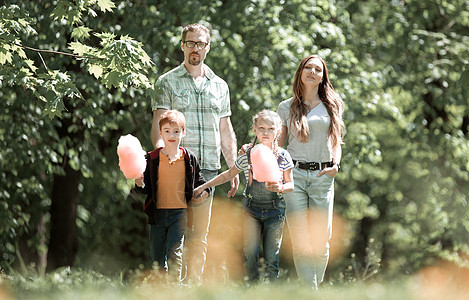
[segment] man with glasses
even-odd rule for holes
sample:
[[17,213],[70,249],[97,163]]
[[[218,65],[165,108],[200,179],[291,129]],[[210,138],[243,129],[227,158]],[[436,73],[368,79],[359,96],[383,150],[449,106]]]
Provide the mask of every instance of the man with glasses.
[[[152,142],[155,148],[162,147],[163,141],[159,134],[159,119],[163,112],[169,109],[174,109],[184,113],[186,120],[186,135],[180,145],[193,151],[199,162],[204,176],[207,181],[215,177],[220,169],[220,156],[222,152],[228,167],[233,166],[237,155],[236,137],[230,119],[231,111],[228,85],[203,62],[210,49],[210,32],[208,28],[200,24],[190,24],[183,28],[181,44],[181,48],[184,54],[184,62],[179,66],[160,76],[155,85],[158,92],[158,97],[151,99],[153,118],[151,133]],[[201,203],[192,203],[188,208],[188,231],[186,237],[186,246],[185,261],[187,270],[186,281],[196,284],[201,283],[207,252],[207,237],[209,228],[213,195],[213,191],[209,197]],[[239,180],[237,176],[231,182],[231,188],[228,194],[229,198],[234,196],[238,188]]]

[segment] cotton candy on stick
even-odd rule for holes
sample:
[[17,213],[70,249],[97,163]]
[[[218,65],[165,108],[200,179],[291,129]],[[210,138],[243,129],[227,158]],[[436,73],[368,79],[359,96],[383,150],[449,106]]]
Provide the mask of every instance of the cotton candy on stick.
[[270,148],[262,144],[258,144],[252,148],[250,156],[251,156],[251,159],[254,179],[260,182],[279,182],[281,179],[281,172],[278,165],[277,159],[274,154]]
[[133,179],[141,177],[146,167],[146,161],[145,156],[146,152],[142,148],[142,147],[138,139],[130,134],[119,137],[117,149],[117,153],[119,157],[119,166],[124,175],[127,179]]

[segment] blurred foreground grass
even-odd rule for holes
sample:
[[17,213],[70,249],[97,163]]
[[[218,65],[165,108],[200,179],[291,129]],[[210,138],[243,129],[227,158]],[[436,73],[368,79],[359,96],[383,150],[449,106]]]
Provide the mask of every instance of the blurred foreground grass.
[[111,278],[89,271],[64,271],[37,277],[32,276],[24,277],[20,275],[10,276],[2,276],[0,288],[0,300],[13,300],[17,299],[26,300],[47,300],[98,299],[102,300],[139,299],[264,299],[274,300],[279,299],[405,299],[410,297],[411,290],[404,285],[391,285],[385,286],[375,283],[369,285],[361,284],[348,285],[343,287],[336,287],[328,286],[322,287],[319,293],[314,293],[309,287],[301,286],[297,283],[281,282],[277,284],[260,284],[254,287],[247,287],[241,284],[230,283],[226,284],[217,283],[191,287],[187,286],[178,286],[169,282],[155,282],[151,280],[143,280],[139,282],[126,282],[120,278]]
[[[330,282],[324,282],[321,286],[319,292],[313,292],[309,287],[302,285],[296,280],[292,270],[282,269],[279,282],[275,284],[260,284],[249,288],[242,284],[243,269],[242,248],[242,211],[239,205],[226,201],[217,201],[213,208],[212,223],[209,238],[208,258],[204,275],[207,281],[201,286],[179,286],[151,269],[140,268],[133,270],[123,270],[118,261],[98,256],[89,263],[90,269],[74,268],[62,268],[42,276],[35,266],[22,266],[21,272],[11,269],[9,273],[3,273],[0,269],[0,300],[66,300],[79,299],[116,300],[179,299],[183,300],[194,299],[265,299],[272,300],[325,299],[329,300],[342,299],[400,299],[435,300],[445,299],[458,300],[469,299],[469,265],[446,262],[427,267],[412,275],[386,275],[386,271],[381,269],[379,257],[372,251],[367,253],[366,266],[361,266],[354,257],[350,257],[350,265],[345,272],[335,272],[329,277]],[[332,245],[331,260],[342,256],[344,241],[348,233],[340,217],[335,217],[335,230]],[[291,258],[291,249],[288,232],[286,229],[282,248],[281,261],[288,262]],[[96,262],[100,262],[103,266],[96,266]],[[96,270],[102,270],[106,275]]]
[[469,290],[467,286],[467,278],[463,277],[456,281],[451,280],[453,275],[433,269],[426,275],[422,274],[384,283],[379,281],[346,283],[339,286],[323,284],[317,293],[295,281],[281,281],[275,284],[260,284],[251,288],[239,283],[231,282],[220,283],[219,281],[205,284],[201,286],[179,286],[150,271],[145,272],[139,271],[113,277],[105,276],[94,271],[76,270],[68,268],[63,268],[53,273],[42,275],[32,272],[27,275],[22,274],[8,275],[0,273],[0,300],[43,300],[58,300],[87,299],[111,300],[130,299],[202,299],[206,300],[215,299],[267,299],[271,300],[282,299],[413,299],[469,299]]

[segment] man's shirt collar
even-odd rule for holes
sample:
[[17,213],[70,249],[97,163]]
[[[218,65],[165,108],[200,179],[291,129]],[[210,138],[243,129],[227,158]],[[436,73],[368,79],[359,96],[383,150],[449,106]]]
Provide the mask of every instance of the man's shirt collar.
[[[176,74],[179,76],[192,76],[187,70],[184,65],[184,63],[183,61],[177,70],[176,69]],[[213,79],[215,75],[214,73],[207,65],[203,64],[202,67],[203,68],[205,72],[205,76],[209,79]]]

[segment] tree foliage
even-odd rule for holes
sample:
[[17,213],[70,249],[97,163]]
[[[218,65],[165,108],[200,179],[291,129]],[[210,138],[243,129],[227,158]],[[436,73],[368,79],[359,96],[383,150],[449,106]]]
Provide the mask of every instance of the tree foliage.
[[[461,254],[467,253],[467,234],[461,234],[468,230],[467,183],[469,178],[467,89],[464,84],[468,62],[468,16],[460,13],[467,5],[467,1],[433,1],[419,2],[415,1],[397,2],[380,1],[366,6],[357,1],[349,3],[346,8],[355,27],[353,37],[355,50],[361,62],[379,77],[378,93],[371,94],[374,103],[385,109],[374,113],[366,113],[366,120],[361,120],[371,131],[381,157],[379,164],[374,163],[368,171],[360,167],[352,172],[352,178],[358,179],[354,184],[343,186],[349,195],[345,197],[351,205],[359,198],[371,214],[356,215],[364,236],[379,241],[378,250],[389,269],[414,271],[423,265],[433,263],[435,259],[447,259],[462,262]],[[354,117],[349,128],[357,125]],[[356,245],[364,254],[364,246]],[[348,154],[352,160],[354,151]]]
[[[56,228],[71,227],[58,224],[49,225],[56,215],[62,216],[60,211],[52,213],[56,203],[68,204],[84,189],[79,177],[89,178],[101,173],[95,166],[108,160],[106,149],[113,148],[121,130],[135,130],[136,124],[129,124],[135,94],[151,90],[146,71],[151,61],[140,43],[123,34],[118,38],[112,33],[101,31],[93,8],[109,9],[109,1],[92,1],[78,2],[60,1],[54,5],[47,1],[37,1],[1,7],[2,15],[2,35],[0,40],[4,57],[0,77],[2,88],[2,107],[6,114],[2,116],[1,134],[6,146],[2,152],[2,184],[7,217],[1,220],[7,223],[1,231],[5,247],[3,262],[11,262],[17,256],[18,248],[32,249],[32,253],[42,253],[49,240],[56,236],[58,247],[69,236],[72,240],[68,251],[73,261],[76,242],[76,230],[71,228],[71,234],[49,236],[47,229],[37,233],[37,228]],[[60,185],[53,184],[74,176],[79,176],[74,186],[66,190],[60,190]],[[72,226],[83,210],[76,203],[67,209],[73,212],[70,216]],[[92,23],[94,30],[83,29],[87,22]],[[114,163],[116,157],[110,156],[109,160]],[[68,47],[72,52],[66,52]]]

